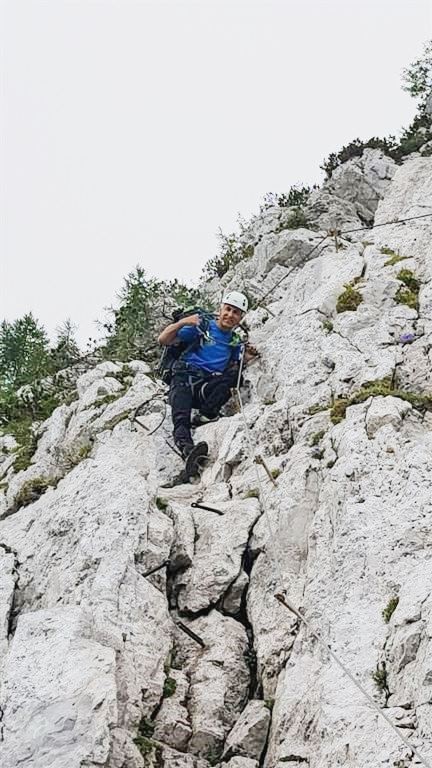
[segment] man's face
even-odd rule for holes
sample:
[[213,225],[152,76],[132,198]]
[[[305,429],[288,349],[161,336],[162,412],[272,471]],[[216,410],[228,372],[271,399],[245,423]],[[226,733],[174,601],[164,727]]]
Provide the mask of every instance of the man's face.
[[236,327],[241,321],[242,313],[240,309],[229,304],[221,304],[221,307],[219,317],[219,324],[222,330],[230,330]]

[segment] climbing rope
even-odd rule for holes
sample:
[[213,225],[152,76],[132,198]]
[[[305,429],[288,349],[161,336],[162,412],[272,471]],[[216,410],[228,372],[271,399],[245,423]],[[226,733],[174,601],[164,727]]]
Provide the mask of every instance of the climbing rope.
[[[157,392],[148,399],[139,405],[130,415],[130,421],[131,429],[134,429],[134,422],[147,431],[147,436],[151,436],[161,427],[165,420],[167,413],[166,392]],[[163,414],[161,419],[157,426],[150,430],[145,424],[143,424],[139,417],[145,417],[151,410],[155,402],[160,401],[163,405]]]
[[340,231],[338,234],[349,234],[361,231],[368,230],[390,225],[394,225],[403,224],[407,222],[425,218],[432,216],[432,212],[427,214],[424,214],[406,218],[402,219],[397,219],[390,221],[363,227],[354,229]]
[[244,364],[244,354],[241,355],[239,373],[236,388],[236,393],[239,404],[241,417],[245,428],[245,434],[248,446],[250,461],[254,464],[259,490],[259,502],[270,533],[269,539],[271,546],[269,553],[274,563],[283,591],[275,594],[275,598],[287,609],[291,612],[306,626],[310,633],[328,653],[365,698],[394,731],[402,742],[412,751],[426,768],[432,768],[432,765],[407,738],[402,735],[392,721],[340,659],[330,646],[312,626],[302,613],[288,600],[283,589],[284,578],[281,565],[283,552],[280,547],[279,538],[276,536],[269,512],[263,482],[259,473],[256,454],[253,444],[251,430],[248,424],[240,391],[241,377]]

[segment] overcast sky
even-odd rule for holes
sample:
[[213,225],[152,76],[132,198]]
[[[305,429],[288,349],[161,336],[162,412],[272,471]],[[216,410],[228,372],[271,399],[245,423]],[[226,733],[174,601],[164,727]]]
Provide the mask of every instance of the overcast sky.
[[98,0],[2,0],[0,24],[1,62],[1,318],[13,320],[31,309],[53,337],[55,327],[68,316],[79,325],[80,342],[96,334],[94,322],[115,299],[125,275],[139,262],[152,276],[196,281],[204,263],[216,252],[218,226],[227,231],[234,229],[238,212],[247,217],[257,210],[266,191],[287,191],[292,184],[321,182],[320,164],[325,156],[353,138],[396,133],[414,116],[415,103],[400,87],[401,70],[421,53],[422,45],[432,34],[432,1],[426,0],[198,0]]

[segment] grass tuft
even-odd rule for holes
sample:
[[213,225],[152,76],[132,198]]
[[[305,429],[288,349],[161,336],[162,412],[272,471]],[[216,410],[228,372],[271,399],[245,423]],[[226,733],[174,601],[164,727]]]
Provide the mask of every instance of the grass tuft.
[[432,394],[421,394],[398,389],[393,389],[391,380],[385,377],[384,379],[366,383],[362,388],[349,397],[336,399],[333,405],[330,413],[330,417],[333,424],[338,424],[345,418],[347,408],[352,405],[359,404],[374,396],[391,396],[399,398],[408,402],[417,410],[423,413],[427,411],[432,411]]
[[389,623],[390,620],[393,614],[396,609],[399,602],[399,597],[394,596],[389,599],[387,606],[383,609],[382,614],[385,623]]
[[344,285],[344,290],[337,299],[336,308],[336,313],[342,313],[348,311],[356,311],[358,307],[362,302],[363,298],[359,291],[355,287],[356,280]]

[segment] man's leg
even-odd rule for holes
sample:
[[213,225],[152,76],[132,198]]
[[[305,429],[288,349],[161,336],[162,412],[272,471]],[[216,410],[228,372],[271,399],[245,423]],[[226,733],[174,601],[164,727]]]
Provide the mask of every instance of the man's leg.
[[225,372],[220,376],[214,376],[207,380],[200,388],[199,394],[200,404],[200,412],[205,418],[212,419],[218,418],[220,408],[227,403],[231,396],[231,389],[237,385],[238,369],[231,369]]
[[174,427],[173,435],[175,443],[185,457],[193,446],[193,442],[191,434],[191,412],[193,401],[193,394],[187,374],[179,374],[174,374],[169,394],[169,401],[172,411],[172,419]]

